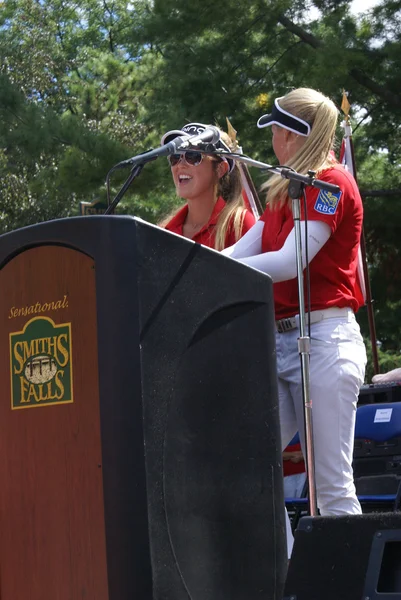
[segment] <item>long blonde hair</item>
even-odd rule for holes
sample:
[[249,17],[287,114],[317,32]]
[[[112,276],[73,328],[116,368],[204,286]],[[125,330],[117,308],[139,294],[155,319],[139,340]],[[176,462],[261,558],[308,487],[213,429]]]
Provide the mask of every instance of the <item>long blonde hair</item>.
[[[338,116],[338,111],[332,100],[317,91],[309,88],[298,88],[290,92],[279,100],[279,106],[289,113],[307,122],[311,127],[311,132],[297,152],[287,161],[287,165],[302,174],[306,174],[310,169],[318,174],[331,166],[336,162],[331,153],[333,149]],[[267,189],[267,202],[272,208],[280,207],[290,201],[288,197],[288,188],[289,182],[278,174],[273,176],[263,184],[262,189]]]
[[[216,190],[216,198],[221,196],[225,201],[226,205],[219,215],[217,221],[215,231],[214,249],[219,250],[224,249],[227,235],[229,229],[233,229],[236,242],[241,236],[243,222],[246,210],[242,194],[241,174],[238,165],[235,163],[233,168],[230,173],[229,170],[219,179]],[[228,134],[220,129],[221,138],[226,145],[233,151],[237,151],[237,146],[231,139]],[[169,221],[173,218],[182,207],[172,212],[159,223],[159,226],[165,227]],[[216,161],[212,164],[216,172],[218,162]]]
[[[241,237],[242,227],[245,214],[245,206],[242,194],[242,186],[240,169],[237,163],[235,163],[231,172],[227,172],[224,176],[219,179],[217,190],[217,197],[221,196],[225,200],[226,204],[219,216],[216,225],[214,246],[216,250],[220,250],[224,249],[227,234],[230,227],[233,228],[236,242]],[[221,130],[221,140],[233,151],[237,150],[236,146],[227,133]]]

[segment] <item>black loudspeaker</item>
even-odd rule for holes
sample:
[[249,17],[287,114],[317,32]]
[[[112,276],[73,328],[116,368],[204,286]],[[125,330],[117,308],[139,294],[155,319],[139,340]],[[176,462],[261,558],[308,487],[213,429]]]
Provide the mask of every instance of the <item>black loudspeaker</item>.
[[295,533],[295,541],[285,586],[284,600],[401,600],[401,513],[373,513],[364,515],[351,515],[335,517],[303,517]]
[[388,383],[368,384],[362,385],[359,392],[358,405],[382,403],[397,402],[401,402],[401,382],[386,382]]

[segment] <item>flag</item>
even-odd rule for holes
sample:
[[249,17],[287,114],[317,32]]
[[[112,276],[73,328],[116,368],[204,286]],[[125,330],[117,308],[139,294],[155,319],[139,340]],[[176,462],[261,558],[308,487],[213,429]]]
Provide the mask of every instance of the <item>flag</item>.
[[[344,130],[344,134],[341,145],[339,161],[352,175],[356,180],[352,148],[352,128],[348,118],[342,124]],[[358,253],[357,278],[357,290],[359,294],[358,300],[362,305],[366,304],[366,300],[367,296],[366,291],[366,287],[363,264],[364,265],[362,254],[361,246],[359,246]],[[350,106],[347,99],[348,107]],[[344,101],[344,95],[343,97],[343,103]],[[342,110],[344,110],[342,104]]]

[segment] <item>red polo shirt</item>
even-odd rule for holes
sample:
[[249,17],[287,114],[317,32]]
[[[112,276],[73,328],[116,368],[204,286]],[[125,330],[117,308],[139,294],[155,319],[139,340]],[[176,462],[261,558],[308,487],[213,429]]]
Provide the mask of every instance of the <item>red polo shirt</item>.
[[[308,220],[321,220],[330,225],[332,235],[310,263],[311,303],[311,310],[319,310],[334,306],[341,307],[350,307],[356,312],[363,302],[357,278],[358,251],[362,227],[363,213],[362,201],[354,177],[340,165],[336,165],[319,175],[319,179],[338,185],[341,190],[337,195],[308,186],[306,190],[306,199]],[[287,204],[278,210],[270,210],[269,205],[261,218],[265,223],[262,236],[262,252],[276,251],[281,249],[294,224],[291,209]],[[274,294],[276,319],[291,317],[299,312],[299,304],[297,284],[297,278],[274,284]],[[301,201],[301,220],[304,220],[304,207]]]
[[[219,197],[216,202],[213,211],[209,220],[192,238],[193,241],[208,247],[214,248],[215,238],[215,229],[218,218],[221,212],[224,208],[226,204],[223,198]],[[188,213],[188,205],[185,205],[169,222],[165,227],[168,230],[179,235],[183,235],[183,226]],[[242,228],[240,238],[255,224],[255,218],[247,209],[244,216]],[[225,242],[225,248],[236,243],[234,227],[229,225]]]

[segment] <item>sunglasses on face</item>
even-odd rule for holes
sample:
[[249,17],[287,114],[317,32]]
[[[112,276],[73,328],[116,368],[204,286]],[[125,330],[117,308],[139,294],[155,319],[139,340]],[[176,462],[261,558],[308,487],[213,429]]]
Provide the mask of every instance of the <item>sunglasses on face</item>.
[[196,166],[200,165],[203,159],[203,154],[199,152],[189,151],[181,154],[173,154],[167,157],[171,167],[175,166],[182,160],[191,166]]

